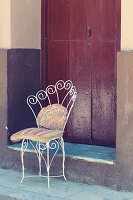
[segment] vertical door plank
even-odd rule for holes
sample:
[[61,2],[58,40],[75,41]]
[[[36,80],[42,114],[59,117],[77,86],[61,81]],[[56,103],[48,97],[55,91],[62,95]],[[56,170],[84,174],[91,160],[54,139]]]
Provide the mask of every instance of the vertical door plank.
[[88,45],[87,30],[87,6],[88,0],[71,0],[70,3],[70,32],[69,55],[69,76],[70,78],[73,82],[76,87],[78,93],[76,103],[75,105],[69,121],[69,125],[67,129],[67,134],[65,138],[66,140],[74,142],[91,144],[91,44]]
[[116,0],[100,0],[99,13],[99,35],[101,40],[116,40],[116,27],[117,29],[116,24]]
[[66,135],[65,139],[69,141],[81,143],[84,143],[91,144],[91,47],[88,47],[85,40],[85,42],[71,42],[70,44],[69,65],[69,76],[70,78],[73,82],[76,87],[78,93],[76,103],[75,103],[73,111],[70,117],[67,135]]
[[[117,2],[120,0],[99,0],[99,6],[97,3],[97,13],[100,18],[99,23],[100,21],[100,35],[97,31],[97,37],[93,41],[93,57],[92,80],[92,143],[94,144],[115,147],[116,139],[116,74],[117,52],[120,47],[120,32],[119,28],[121,27],[116,23],[120,18],[120,8],[116,7],[121,5]],[[116,12],[117,9],[117,14]]]
[[47,49],[48,53],[48,63],[47,74],[48,84],[52,84],[56,83],[59,79],[66,80],[68,77],[68,39],[68,3],[67,1],[69,0],[50,0],[52,1],[48,1],[48,45]]
[[115,137],[116,109],[116,73],[115,75],[116,59],[115,60],[116,49],[115,51],[116,45],[113,43],[109,43],[103,42],[98,45],[98,41],[97,44],[97,49],[94,50],[93,59],[92,80],[92,142],[93,144],[109,146],[115,146]]
[[69,5],[70,15],[69,22],[70,20],[70,35],[69,40],[73,40],[77,41],[86,40],[87,38],[87,15],[86,17],[87,11],[87,0],[71,0]]
[[52,32],[53,32],[52,34],[53,40],[63,41],[67,40],[68,42],[69,36],[68,38],[69,26],[68,18],[69,12],[69,0],[51,0],[52,8]]
[[[119,46],[120,46],[121,36],[121,0],[116,0],[116,28],[117,26],[116,31],[116,39],[117,41]],[[120,50],[120,47],[119,48]]]

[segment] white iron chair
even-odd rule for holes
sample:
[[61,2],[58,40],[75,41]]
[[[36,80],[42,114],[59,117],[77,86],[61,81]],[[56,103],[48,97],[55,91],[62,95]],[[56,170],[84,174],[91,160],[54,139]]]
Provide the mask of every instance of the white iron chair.
[[[36,120],[38,128],[28,128],[20,131],[16,133],[11,136],[11,141],[14,142],[22,141],[21,146],[21,150],[22,172],[22,178],[21,183],[22,183],[25,177],[24,172],[24,160],[23,156],[27,149],[29,144],[31,144],[35,151],[37,155],[39,163],[39,177],[47,177],[48,181],[48,189],[50,186],[50,177],[59,177],[63,176],[66,181],[64,170],[65,166],[64,167],[65,157],[64,143],[63,136],[64,130],[69,117],[71,111],[75,102],[77,94],[75,86],[73,86],[72,82],[68,79],[65,83],[63,80],[59,80],[55,85],[50,85],[46,88],[45,92],[44,90],[40,90],[36,95],[31,95],[27,97],[27,103],[31,110]],[[33,108],[37,103],[39,105],[41,110],[40,113],[44,110],[48,108],[48,110],[54,105],[54,111],[57,111],[59,106],[59,111],[64,113],[64,110],[67,109],[66,117],[61,119],[65,120],[58,123],[55,125],[61,125],[60,129],[53,127],[52,126],[49,130],[49,127],[43,127],[38,118],[39,115],[36,114]],[[50,176],[50,168],[53,160],[55,156],[58,151],[61,145],[63,157],[63,171],[62,175],[58,176]],[[42,166],[41,167],[42,162],[41,162],[43,158],[47,171],[47,176],[43,176],[41,172]],[[52,104],[51,99],[52,95],[56,96],[57,100],[57,104]],[[60,91],[65,91],[65,93],[64,98],[62,98],[60,102],[59,94],[62,92]],[[43,108],[42,104],[46,101],[47,99],[48,103],[51,107],[46,106],[48,107]],[[54,155],[53,153],[52,157],[50,161],[50,155],[49,157],[50,150],[55,150]],[[56,112],[53,118],[58,118],[60,122],[61,117],[61,113],[60,112],[58,117],[57,117]],[[43,119],[46,125],[47,125],[47,121],[46,120],[42,118],[40,119]],[[46,159],[44,152],[46,149]],[[67,105],[64,109],[64,104]],[[49,114],[47,118],[48,119],[49,118]],[[50,125],[51,127],[51,123],[50,121]]]

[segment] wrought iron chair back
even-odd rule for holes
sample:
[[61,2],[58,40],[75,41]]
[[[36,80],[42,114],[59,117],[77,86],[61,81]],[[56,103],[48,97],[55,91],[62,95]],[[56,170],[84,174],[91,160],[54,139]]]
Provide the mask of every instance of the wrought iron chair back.
[[[41,90],[36,93],[36,95],[31,95],[27,97],[27,103],[31,110],[35,118],[35,120],[37,119],[37,115],[33,107],[34,105],[39,104],[40,110],[41,110],[46,103],[46,100],[50,106],[51,104],[51,96],[54,95],[56,96],[56,101],[55,103],[59,104],[66,107],[68,111],[67,118],[63,128],[63,131],[65,127],[72,109],[75,101],[76,99],[77,94],[76,89],[71,80],[67,80],[65,83],[63,80],[59,80],[55,85],[49,85],[45,90]],[[64,98],[61,99],[60,95],[59,94],[60,91],[63,91],[64,89],[65,93]],[[37,125],[39,129],[39,125],[37,123]]]

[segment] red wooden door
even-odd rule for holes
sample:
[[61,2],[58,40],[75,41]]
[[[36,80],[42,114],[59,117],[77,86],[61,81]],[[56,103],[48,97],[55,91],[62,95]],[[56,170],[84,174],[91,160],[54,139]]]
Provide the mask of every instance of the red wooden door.
[[66,133],[65,134],[65,141],[111,146],[115,146],[115,135],[116,113],[116,54],[120,47],[120,0],[47,0],[47,11],[47,58],[46,62],[47,72],[44,77],[47,78],[48,83],[54,83],[60,79],[66,80],[68,78],[72,80],[77,89],[78,95],[77,100],[70,118]]

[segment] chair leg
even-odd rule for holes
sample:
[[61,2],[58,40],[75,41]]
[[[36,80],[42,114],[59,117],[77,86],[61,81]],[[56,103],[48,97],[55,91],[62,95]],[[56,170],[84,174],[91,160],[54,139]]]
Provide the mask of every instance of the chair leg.
[[49,175],[50,166],[49,161],[49,142],[46,143],[47,149],[47,172],[48,184],[48,188],[50,188],[50,183],[49,185],[50,180]]
[[38,157],[39,165],[39,176],[41,176],[41,155],[40,146],[40,142],[39,145],[39,153]]
[[24,179],[24,157],[23,159],[24,154],[23,143],[24,145],[24,141],[23,139],[21,146],[21,155],[22,169],[22,178],[20,183],[22,183]]
[[63,165],[62,163],[63,171],[63,176],[66,181],[68,180],[66,179],[64,169],[65,171],[65,156],[64,143],[63,137],[61,137],[61,144],[63,156]]

